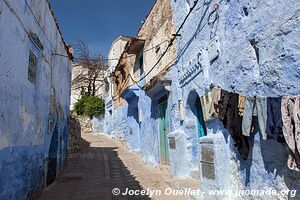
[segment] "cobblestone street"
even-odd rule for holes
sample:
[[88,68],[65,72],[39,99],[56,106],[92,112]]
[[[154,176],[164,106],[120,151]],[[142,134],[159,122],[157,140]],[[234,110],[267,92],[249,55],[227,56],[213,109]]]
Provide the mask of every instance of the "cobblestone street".
[[119,187],[122,193],[127,188],[135,190],[147,189],[164,191],[166,188],[170,188],[169,182],[170,184],[171,177],[166,170],[163,170],[145,165],[138,155],[127,150],[123,146],[121,142],[113,140],[105,136],[96,136],[89,134],[85,134],[81,136],[83,138],[80,151],[76,154],[70,155],[66,167],[63,172],[57,180],[57,181],[44,190],[40,200],[64,200],[68,199],[73,200],[87,200],[136,199],[188,199],[187,197],[177,196],[178,197],[161,195],[150,198],[149,196],[114,196],[112,193],[112,189]]

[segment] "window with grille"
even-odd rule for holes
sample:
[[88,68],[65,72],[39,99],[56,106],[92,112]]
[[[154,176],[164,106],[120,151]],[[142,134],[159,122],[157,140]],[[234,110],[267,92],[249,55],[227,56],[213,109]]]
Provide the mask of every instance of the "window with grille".
[[32,84],[36,85],[37,69],[38,59],[32,51],[29,52],[29,56],[28,73],[28,79]]

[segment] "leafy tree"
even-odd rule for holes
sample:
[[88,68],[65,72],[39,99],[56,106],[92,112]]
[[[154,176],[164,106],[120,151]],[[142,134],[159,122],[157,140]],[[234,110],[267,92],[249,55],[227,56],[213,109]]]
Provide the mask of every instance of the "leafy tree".
[[105,105],[104,100],[101,99],[97,97],[93,96],[86,95],[82,95],[80,99],[74,104],[74,108],[72,112],[75,113],[80,116],[87,116],[91,118],[93,118],[93,116],[95,116],[103,114],[105,109]]

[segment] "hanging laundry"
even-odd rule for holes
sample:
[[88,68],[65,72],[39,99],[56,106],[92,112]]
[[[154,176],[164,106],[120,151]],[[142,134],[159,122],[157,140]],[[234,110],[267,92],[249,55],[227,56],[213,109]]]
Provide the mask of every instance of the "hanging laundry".
[[275,97],[277,98],[272,97],[268,97],[267,100],[267,123],[266,132],[268,136],[276,140],[281,143],[285,143],[285,139],[284,139],[282,127],[283,125],[281,110],[281,102],[282,98],[280,97]]
[[212,89],[211,96],[211,100],[210,104],[209,113],[211,118],[216,118],[218,117],[219,109],[218,110],[219,106],[219,102],[221,98],[221,88],[217,87],[215,87]]
[[204,121],[207,121],[211,119],[210,116],[209,111],[210,103],[212,100],[211,101],[211,96],[210,92],[205,95],[200,97],[202,109]]
[[246,137],[243,136],[242,131],[242,118],[239,114],[239,106],[238,108],[239,100],[239,95],[222,90],[221,93],[221,97],[219,107],[219,118],[222,122],[224,126],[228,131],[232,137],[235,142],[235,146],[236,146],[243,159],[248,159],[249,151],[249,143]]
[[281,106],[283,125],[283,134],[285,138],[287,144],[290,150],[290,154],[288,160],[288,167],[293,170],[300,171],[300,154],[299,156],[300,150],[300,97],[283,97],[282,100],[282,108]]
[[204,120],[207,121],[218,117],[219,107],[219,103],[221,96],[221,89],[218,87],[214,87],[212,90],[212,91],[201,97],[201,101],[202,109],[204,117]]
[[261,97],[246,97],[245,101],[245,105],[242,123],[242,129],[243,135],[248,136],[250,136],[252,124],[253,115],[258,117],[258,122],[260,130],[261,133],[264,140],[268,139],[267,138],[266,130],[267,118],[267,98]]
[[239,104],[238,102],[239,114],[241,116],[243,116],[244,112],[245,102],[245,97],[241,95],[239,95]]
[[219,118],[223,123],[224,127],[226,127],[227,121],[227,111],[229,106],[229,102],[231,95],[232,94],[224,90],[221,90],[221,96],[219,104]]

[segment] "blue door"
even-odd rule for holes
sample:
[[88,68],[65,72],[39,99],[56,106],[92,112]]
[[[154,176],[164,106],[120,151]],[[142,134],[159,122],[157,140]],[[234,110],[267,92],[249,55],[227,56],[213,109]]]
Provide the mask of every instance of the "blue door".
[[203,114],[200,98],[197,98],[195,105],[196,116],[197,120],[198,133],[198,137],[203,137],[207,135],[207,133],[204,119]]

